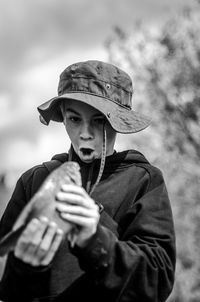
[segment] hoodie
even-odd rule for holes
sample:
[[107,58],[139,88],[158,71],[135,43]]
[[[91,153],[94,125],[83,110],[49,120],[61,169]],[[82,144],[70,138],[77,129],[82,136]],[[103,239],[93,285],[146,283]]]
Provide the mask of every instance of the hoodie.
[[[166,301],[173,287],[175,266],[175,239],[173,219],[170,203],[163,176],[160,170],[149,163],[142,154],[134,150],[130,150],[117,153],[107,157],[102,177],[91,196],[97,203],[103,206],[97,231],[85,248],[70,248],[64,240],[51,264],[46,267],[32,267],[15,258],[13,254],[9,254],[4,273],[0,285],[0,298],[4,301],[13,301],[17,298],[21,301],[77,301],[81,299],[88,301],[107,301],[161,302]],[[30,199],[50,172],[68,159],[68,154],[64,153],[54,156],[50,161],[34,167],[27,171],[20,177],[0,223],[0,238],[10,230],[14,221],[22,209]],[[93,164],[85,164],[73,153],[72,160],[79,162],[83,186],[89,193],[97,178],[100,166],[100,160],[95,160]]]

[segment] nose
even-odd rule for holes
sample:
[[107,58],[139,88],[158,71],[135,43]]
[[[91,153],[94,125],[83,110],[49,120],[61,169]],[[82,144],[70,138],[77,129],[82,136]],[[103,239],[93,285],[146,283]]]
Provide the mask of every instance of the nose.
[[80,134],[80,138],[83,140],[89,140],[93,138],[93,133],[92,128],[89,122],[84,122],[82,125]]

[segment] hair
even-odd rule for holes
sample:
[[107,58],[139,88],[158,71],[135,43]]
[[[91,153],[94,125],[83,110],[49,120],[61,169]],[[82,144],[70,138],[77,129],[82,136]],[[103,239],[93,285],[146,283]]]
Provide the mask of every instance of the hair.
[[62,99],[59,105],[61,113],[63,118],[63,123],[65,119],[66,104],[65,98],[63,101]]
[[[66,114],[65,116],[66,110],[66,106],[67,104],[66,99],[62,99],[64,100],[61,100],[58,106],[60,107],[61,114],[63,118],[63,122],[65,125],[65,120]],[[109,123],[111,125],[107,118],[105,116],[105,121]],[[99,112],[103,115],[101,116],[104,116],[103,113]]]

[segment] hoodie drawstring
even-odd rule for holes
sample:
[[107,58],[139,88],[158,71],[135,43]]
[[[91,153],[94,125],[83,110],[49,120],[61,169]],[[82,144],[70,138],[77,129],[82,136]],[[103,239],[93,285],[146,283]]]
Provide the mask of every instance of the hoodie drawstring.
[[[104,170],[106,157],[107,143],[107,138],[105,124],[104,122],[103,129],[103,142],[102,149],[101,160],[100,167],[97,179],[95,183],[92,187],[90,191],[89,190],[90,197],[91,195],[100,181],[101,178]],[[91,178],[87,179],[90,180],[90,179]]]
[[[103,125],[103,139],[102,150],[100,166],[99,172],[96,180],[93,186],[91,187],[92,178],[95,162],[94,160],[89,170],[89,174],[86,186],[86,190],[90,196],[91,196],[97,186],[100,181],[101,177],[102,177],[105,165],[106,158],[107,144],[107,135],[105,126],[105,122]],[[72,144],[71,146],[68,153],[69,154],[68,159],[68,161],[72,161],[73,159],[73,149]],[[102,204],[97,201],[95,201],[99,208],[100,213],[102,212],[104,208]]]

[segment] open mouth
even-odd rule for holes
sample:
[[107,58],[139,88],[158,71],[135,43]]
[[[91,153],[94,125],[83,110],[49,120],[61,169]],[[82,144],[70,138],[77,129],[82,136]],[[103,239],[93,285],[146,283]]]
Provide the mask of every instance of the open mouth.
[[83,155],[86,156],[90,156],[94,150],[89,148],[81,148],[80,150]]

